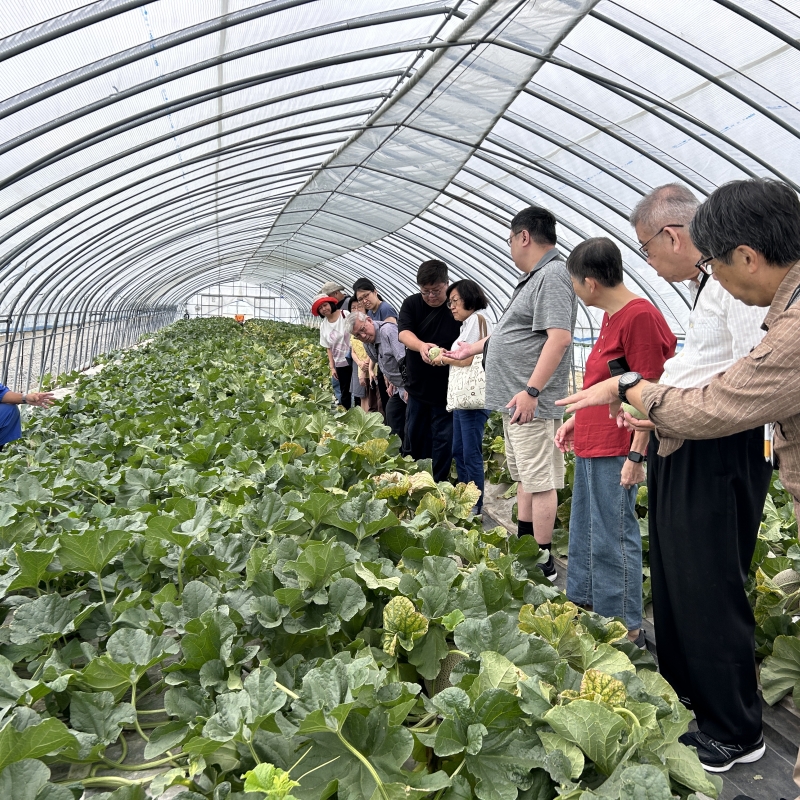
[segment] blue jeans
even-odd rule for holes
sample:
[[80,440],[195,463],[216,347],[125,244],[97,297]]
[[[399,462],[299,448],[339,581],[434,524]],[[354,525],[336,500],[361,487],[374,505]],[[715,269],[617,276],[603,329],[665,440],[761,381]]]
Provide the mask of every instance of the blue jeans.
[[446,481],[449,477],[452,461],[453,425],[453,415],[443,406],[436,406],[420,401],[409,394],[406,410],[404,454],[410,455],[416,460],[432,458],[433,477],[437,481]]
[[619,484],[625,456],[589,458],[576,457],[570,523],[569,556],[567,576],[567,597],[576,604],[592,606],[596,613],[609,617],[621,617],[630,631],[641,627],[642,613],[642,561],[641,536],[635,509],[637,487],[626,489]]
[[485,425],[490,413],[488,410],[470,410],[454,409],[453,414],[453,456],[455,460],[459,482],[468,483],[472,480],[481,491],[481,496],[477,503],[477,512],[480,513],[483,503],[484,479],[484,467],[482,451],[482,444]]

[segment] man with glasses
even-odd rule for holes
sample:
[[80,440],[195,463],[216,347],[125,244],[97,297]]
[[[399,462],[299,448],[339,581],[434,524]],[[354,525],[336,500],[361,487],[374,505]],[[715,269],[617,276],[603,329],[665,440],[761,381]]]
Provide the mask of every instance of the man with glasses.
[[446,405],[449,366],[435,366],[427,354],[432,347],[448,348],[458,336],[460,326],[446,306],[446,293],[449,281],[447,265],[439,260],[427,260],[420,265],[415,279],[421,291],[404,299],[398,318],[399,340],[408,348],[405,363],[408,395],[404,452],[417,460],[431,458],[435,481],[447,480],[451,471],[453,427],[452,412],[447,412]]
[[372,361],[377,363],[387,382],[388,399],[385,408],[386,420],[393,433],[403,439],[405,428],[407,394],[401,364],[406,357],[406,347],[398,340],[398,330],[395,322],[374,320],[360,311],[355,311],[347,318],[344,329],[364,344],[364,348]]
[[[756,761],[764,752],[754,650],[754,618],[744,588],[754,550],[773,466],[764,459],[763,423],[781,414],[756,418],[770,398],[749,392],[744,378],[740,387],[752,406],[734,426],[725,421],[730,410],[700,413],[718,393],[717,385],[741,373],[742,364],[755,363],[764,332],[761,326],[778,284],[788,271],[767,266],[754,276],[745,266],[727,266],[731,250],[736,263],[742,241],[748,256],[756,259],[753,249],[765,251],[765,219],[799,204],[793,191],[780,183],[741,181],[721,187],[701,206],[685,186],[669,185],[656,189],[638,204],[630,217],[649,264],[668,281],[688,281],[693,306],[682,352],[666,362],[659,386],[642,391],[632,372],[619,379],[628,402],[642,409],[642,393],[652,421],[638,422],[627,416],[629,427],[652,430],[648,459],[650,561],[659,668],[686,705],[694,709],[699,729],[684,742],[696,747],[702,764],[710,771],[726,771],[735,763]],[[616,378],[601,383],[599,393],[621,390]],[[678,428],[682,437],[705,437],[700,441],[668,442]],[[768,298],[756,280],[772,278],[772,293]],[[726,262],[704,255],[709,251],[725,256]],[[595,386],[585,391],[594,398]]]
[[[564,414],[553,403],[568,386],[572,336],[577,314],[577,299],[563,258],[556,247],[556,218],[547,209],[532,206],[519,212],[511,221],[511,231],[507,241],[515,266],[522,272],[511,298],[488,340],[486,360],[486,404],[489,409],[504,412],[503,423],[507,462],[511,476],[517,483],[518,535],[533,535],[540,547],[550,551],[557,508],[557,490],[564,487],[564,456],[554,443],[555,434]],[[482,352],[485,340],[472,344],[462,344],[448,356],[459,359]],[[541,567],[545,576],[553,582],[557,576],[552,554]]]

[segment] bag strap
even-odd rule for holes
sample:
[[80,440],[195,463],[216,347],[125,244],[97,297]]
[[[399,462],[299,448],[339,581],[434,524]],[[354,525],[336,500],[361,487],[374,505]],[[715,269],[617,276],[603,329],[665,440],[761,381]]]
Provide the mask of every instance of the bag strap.
[[436,307],[425,318],[420,325],[418,329],[420,333],[416,336],[421,339],[421,334],[423,330],[427,327],[431,320],[435,317],[438,312],[438,307]]
[[479,323],[479,339],[485,338],[487,334],[487,327],[485,318],[481,314],[477,314],[478,319]]
[[788,302],[784,310],[785,311],[789,309],[800,297],[800,284],[795,289]]

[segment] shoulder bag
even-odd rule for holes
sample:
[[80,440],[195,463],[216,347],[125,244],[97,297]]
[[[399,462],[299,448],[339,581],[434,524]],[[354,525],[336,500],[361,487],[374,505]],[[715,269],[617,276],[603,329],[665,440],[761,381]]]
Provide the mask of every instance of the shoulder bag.
[[[451,366],[449,372],[446,409],[450,411],[455,409],[466,410],[476,410],[485,408],[485,373],[482,366],[483,354],[474,355],[471,365],[465,367]],[[486,322],[483,316],[478,313],[479,331],[479,338],[484,338],[487,334]]]

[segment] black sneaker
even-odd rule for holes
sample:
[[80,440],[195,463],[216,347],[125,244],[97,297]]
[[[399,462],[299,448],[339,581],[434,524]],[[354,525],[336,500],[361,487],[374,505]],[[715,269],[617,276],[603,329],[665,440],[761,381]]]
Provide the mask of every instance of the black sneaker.
[[752,763],[757,761],[765,754],[765,746],[763,735],[759,737],[756,743],[749,745],[724,744],[715,740],[699,731],[686,733],[679,737],[679,741],[685,745],[696,748],[698,757],[704,769],[709,772],[726,772],[737,763]]
[[640,628],[637,636],[635,640],[630,640],[637,648],[642,649],[646,649],[646,640],[644,628]]
[[552,554],[549,554],[547,561],[538,565],[547,579],[551,582],[555,582],[557,578],[557,572]]

